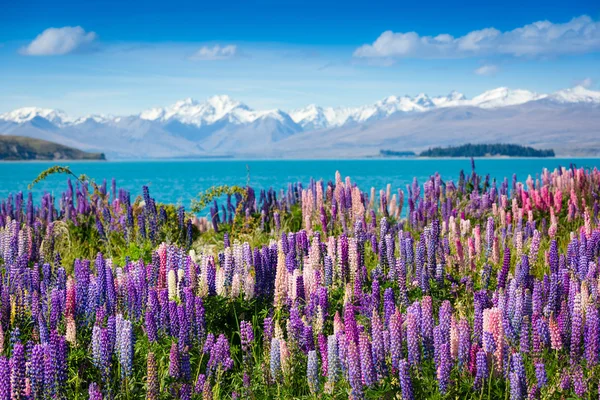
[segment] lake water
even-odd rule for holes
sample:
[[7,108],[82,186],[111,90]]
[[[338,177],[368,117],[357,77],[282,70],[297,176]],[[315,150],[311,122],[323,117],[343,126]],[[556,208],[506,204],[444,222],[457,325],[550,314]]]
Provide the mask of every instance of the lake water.
[[[148,185],[152,196],[161,202],[175,203],[189,207],[191,200],[200,192],[214,185],[244,185],[248,178],[252,187],[281,189],[287,187],[288,182],[308,182],[311,177],[316,179],[333,180],[335,172],[339,170],[343,177],[348,176],[364,190],[374,187],[379,189],[390,183],[393,189],[404,188],[416,176],[421,183],[432,174],[439,172],[445,180],[452,179],[456,181],[461,169],[471,172],[470,159],[376,159],[356,160],[233,160],[177,161],[87,162],[0,162],[0,198],[4,199],[8,194],[27,190],[27,185],[43,170],[53,165],[68,165],[76,175],[85,174],[99,182],[106,178],[109,183],[114,176],[118,186],[130,190],[134,197],[141,193],[142,185]],[[591,168],[600,166],[600,159],[553,158],[545,159],[489,159],[476,159],[476,171],[481,174],[487,174],[500,180],[515,173],[520,181],[524,181],[529,174],[535,177],[544,168],[553,169],[559,166],[569,166],[572,162],[579,167]],[[66,188],[66,177],[58,175],[51,177],[35,186],[33,191],[36,197],[45,191],[59,193]]]

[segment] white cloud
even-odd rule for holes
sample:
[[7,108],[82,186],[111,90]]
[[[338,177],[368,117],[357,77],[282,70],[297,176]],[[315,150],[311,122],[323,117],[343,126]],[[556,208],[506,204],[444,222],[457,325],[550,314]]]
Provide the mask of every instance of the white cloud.
[[20,50],[21,54],[26,55],[38,56],[59,55],[63,55],[76,52],[80,52],[92,49],[97,36],[95,32],[87,32],[80,26],[74,27],[50,28],[45,30],[40,34],[27,46]]
[[226,45],[224,46],[216,45],[212,47],[203,46],[192,55],[190,59],[197,60],[208,60],[208,61],[229,59],[236,56],[237,52],[237,45]]
[[483,76],[487,76],[496,74],[498,71],[498,67],[494,65],[484,65],[474,70],[475,74]]
[[589,88],[593,86],[594,82],[592,78],[588,77],[586,78],[575,82],[576,87],[577,86],[581,86],[585,88]]
[[384,32],[371,44],[366,44],[354,50],[354,56],[360,58],[459,58],[479,56],[501,55],[537,57],[570,54],[577,54],[600,51],[600,22],[592,20],[589,16],[584,15],[563,23],[553,23],[549,21],[539,21],[510,31],[502,32],[494,28],[487,28],[470,32],[463,36],[456,38],[448,34],[442,34],[435,36],[421,36],[415,32],[396,32],[388,31]]

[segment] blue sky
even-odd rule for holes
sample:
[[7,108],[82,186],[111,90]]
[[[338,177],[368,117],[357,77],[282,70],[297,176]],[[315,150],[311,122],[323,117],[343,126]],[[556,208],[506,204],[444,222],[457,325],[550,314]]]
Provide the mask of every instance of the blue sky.
[[310,104],[348,106],[370,103],[388,95],[426,93],[437,96],[457,89],[470,97],[499,86],[549,92],[582,83],[593,89],[600,89],[600,4],[596,1],[542,1],[462,2],[458,5],[445,1],[411,2],[322,2],[309,0],[288,2],[270,1],[248,2],[142,2],[28,1],[4,5],[0,14],[0,112],[24,106],[59,108],[75,116],[91,113],[130,114],[149,107],[170,104],[181,98],[191,97],[201,100],[216,94],[227,94],[255,108],[276,108],[289,109]]

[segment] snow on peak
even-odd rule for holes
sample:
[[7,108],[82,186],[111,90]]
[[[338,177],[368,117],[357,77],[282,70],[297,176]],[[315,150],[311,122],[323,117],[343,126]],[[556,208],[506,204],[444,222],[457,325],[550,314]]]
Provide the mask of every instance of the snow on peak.
[[539,94],[527,90],[517,89],[513,90],[505,87],[502,87],[487,91],[473,98],[469,103],[474,106],[484,108],[492,108],[523,104],[532,101],[539,100],[548,96],[544,94]]
[[[187,98],[179,101],[170,106],[165,107],[152,108],[144,111],[140,114],[140,118],[148,120],[160,120],[162,121],[175,120],[185,123],[199,126],[208,125],[227,117],[231,114],[237,111],[251,111],[247,106],[240,102],[232,99],[229,96],[223,95],[209,97],[205,102],[201,103],[191,98]],[[231,121],[248,122],[244,116],[237,113],[238,114],[229,118]]]
[[590,90],[584,87],[579,85],[572,88],[557,91],[548,97],[552,100],[561,103],[600,103],[600,92]]
[[0,120],[11,121],[19,124],[27,122],[37,117],[43,118],[57,125],[61,125],[71,121],[64,112],[59,110],[39,108],[37,107],[23,107],[0,115]]

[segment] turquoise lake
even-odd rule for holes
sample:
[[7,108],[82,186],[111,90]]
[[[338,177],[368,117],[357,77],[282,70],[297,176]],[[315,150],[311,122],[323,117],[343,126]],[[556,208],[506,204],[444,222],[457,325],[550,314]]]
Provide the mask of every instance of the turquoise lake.
[[[374,187],[380,190],[390,183],[393,189],[405,188],[416,176],[420,183],[438,171],[444,180],[457,180],[460,170],[471,171],[470,159],[392,159],[340,160],[230,160],[174,161],[46,162],[0,162],[0,198],[4,199],[8,194],[27,190],[27,185],[43,170],[53,165],[68,165],[75,174],[85,174],[99,182],[106,178],[110,186],[110,180],[115,177],[118,187],[129,189],[134,197],[141,194],[142,185],[149,185],[151,195],[161,202],[175,203],[189,207],[191,200],[200,192],[214,185],[244,185],[249,175],[250,184],[256,188],[268,188],[281,189],[286,188],[289,181],[307,183],[311,178],[327,180],[334,180],[334,173],[339,170],[343,177],[348,176],[364,190]],[[543,159],[487,159],[475,159],[477,172],[500,180],[516,173],[519,180],[524,181],[530,174],[533,178],[545,168],[552,169],[573,164],[579,167],[591,168],[600,167],[600,159],[555,158]],[[46,191],[58,194],[66,188],[66,176],[57,175],[51,177],[35,186],[33,191],[36,196]]]

